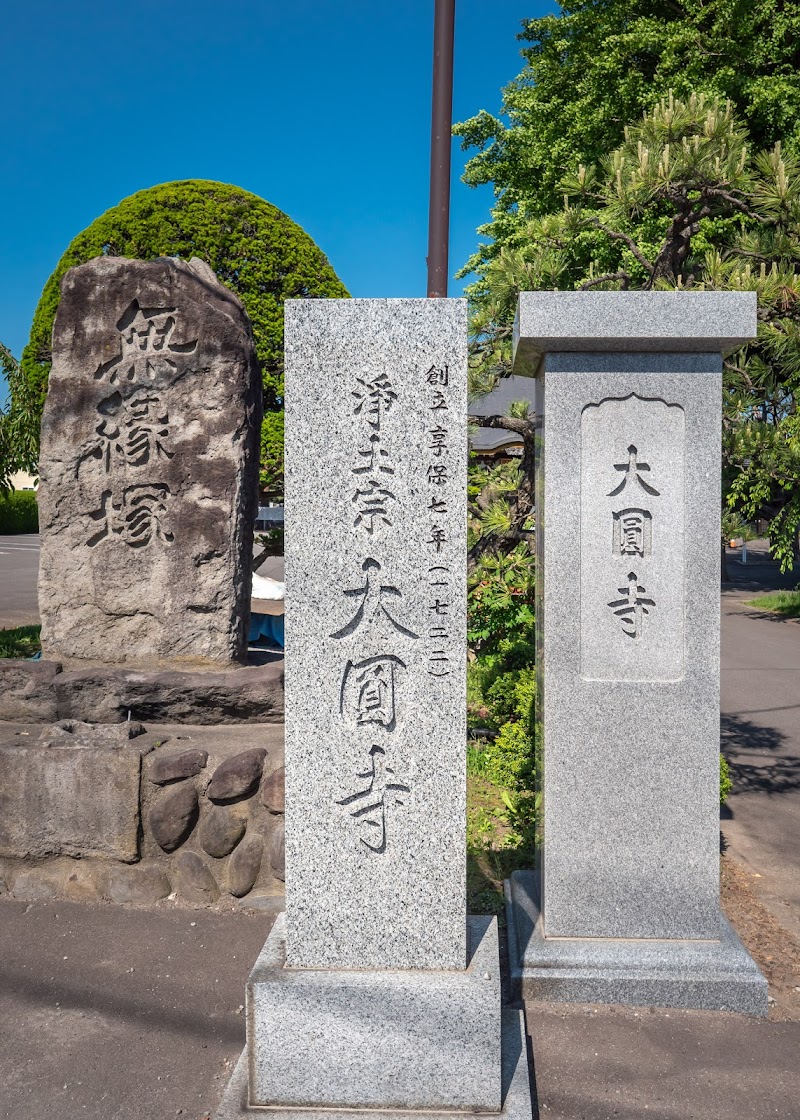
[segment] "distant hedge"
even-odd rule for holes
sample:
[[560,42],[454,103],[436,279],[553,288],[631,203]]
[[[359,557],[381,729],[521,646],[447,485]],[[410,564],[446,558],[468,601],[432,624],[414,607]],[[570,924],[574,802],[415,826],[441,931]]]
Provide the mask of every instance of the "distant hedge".
[[38,509],[35,491],[11,491],[4,494],[0,493],[0,535],[5,535],[38,532]]

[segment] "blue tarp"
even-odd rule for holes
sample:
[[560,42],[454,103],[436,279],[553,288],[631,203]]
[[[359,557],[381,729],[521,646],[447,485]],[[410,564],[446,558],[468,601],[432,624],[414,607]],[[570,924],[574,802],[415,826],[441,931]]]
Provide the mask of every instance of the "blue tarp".
[[252,613],[251,617],[249,637],[249,643],[267,642],[282,649],[284,645],[284,615],[275,616],[256,613]]

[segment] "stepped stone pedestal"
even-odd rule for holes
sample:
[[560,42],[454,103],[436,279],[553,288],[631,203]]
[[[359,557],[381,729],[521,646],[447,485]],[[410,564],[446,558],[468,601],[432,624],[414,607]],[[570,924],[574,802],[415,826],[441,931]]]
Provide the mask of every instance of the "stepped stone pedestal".
[[502,1011],[496,919],[466,916],[466,701],[466,305],[464,300],[302,300],[286,304],[286,906],[250,976],[247,989],[247,1045],[216,1118],[230,1120],[266,1110],[288,1117],[500,1116],[531,1120],[524,1024],[519,1011]]
[[719,911],[719,744],[720,437],[722,353],[756,336],[756,297],[749,292],[544,292],[521,294],[515,330],[515,371],[536,375],[537,447],[537,673],[544,815],[540,875],[517,874],[508,887],[512,971],[525,997],[715,1008],[766,1014],[767,984]]

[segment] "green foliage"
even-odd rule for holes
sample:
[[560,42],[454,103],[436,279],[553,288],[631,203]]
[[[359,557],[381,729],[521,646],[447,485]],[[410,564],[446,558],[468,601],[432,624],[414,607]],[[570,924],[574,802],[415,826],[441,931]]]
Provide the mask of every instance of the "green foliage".
[[0,658],[26,659],[31,658],[41,649],[40,635],[41,627],[36,625],[0,630]]
[[10,489],[10,476],[20,469],[36,473],[36,447],[31,441],[31,433],[38,430],[38,414],[32,400],[32,394],[28,392],[22,377],[20,364],[6,347],[0,342],[0,370],[5,376],[11,395],[11,406],[6,409],[0,408],[0,495]]
[[731,791],[733,783],[730,774],[728,762],[720,752],[719,760],[720,770],[720,806],[725,803]]
[[598,161],[622,142],[624,127],[652,108],[670,88],[683,100],[694,91],[730,101],[758,149],[782,140],[791,151],[800,145],[800,7],[789,0],[599,0],[561,0],[562,15],[522,21],[524,69],[503,91],[503,120],[484,111],[454,128],[464,147],[479,149],[467,163],[464,179],[469,185],[493,184],[496,200],[490,223],[478,231],[491,239],[471,260],[463,272],[479,269],[508,243],[523,240],[529,219],[556,212],[561,204],[561,176]]
[[745,520],[768,519],[771,549],[784,570],[792,566],[800,523],[800,422],[796,410],[800,382],[800,159],[778,144],[769,152],[752,152],[745,128],[729,104],[692,94],[683,102],[669,93],[636,123],[624,127],[622,143],[591,166],[582,164],[560,181],[564,201],[560,211],[528,219],[520,242],[508,239],[485,264],[472,292],[475,360],[487,371],[503,371],[508,361],[510,328],[519,291],[542,289],[731,289],[757,292],[759,309],[758,339],[726,360],[724,386],[723,469],[724,506]]
[[468,643],[478,654],[489,655],[496,652],[503,643],[511,640],[518,641],[527,634],[531,637],[534,623],[533,600],[535,575],[533,558],[524,544],[519,544],[511,552],[483,557],[469,578]]
[[[267,414],[283,409],[283,302],[290,298],[343,297],[349,295],[320,249],[298,225],[270,203],[235,186],[204,180],[187,180],[158,185],[131,195],[99,217],[70,243],[43,289],[20,366],[26,390],[34,403],[26,440],[38,447],[38,428],[51,362],[51,335],[60,296],[60,282],[67,269],[103,254],[147,260],[166,255],[188,260],[195,255],[208,263],[222,282],[240,297],[251,320],[264,386],[264,406]],[[269,486],[281,476],[282,425],[267,418],[266,431],[275,442],[266,444],[265,470]]]
[[261,451],[259,483],[261,491],[270,497],[282,497],[284,480],[284,411],[265,412],[261,432]]
[[0,492],[0,535],[8,535],[38,532],[38,509],[35,491],[13,491]]
[[771,611],[788,618],[800,618],[800,588],[790,591],[778,591],[746,601],[746,605],[763,610]]

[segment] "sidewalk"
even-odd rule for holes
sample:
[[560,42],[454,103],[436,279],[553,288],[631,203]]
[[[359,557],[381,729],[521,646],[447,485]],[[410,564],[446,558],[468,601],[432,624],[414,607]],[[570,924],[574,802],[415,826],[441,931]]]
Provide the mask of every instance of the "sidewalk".
[[788,619],[743,605],[745,601],[778,586],[794,586],[800,579],[800,570],[782,577],[755,542],[748,550],[756,562],[746,566],[728,561],[732,582],[724,587],[722,597],[722,638],[721,721],[722,748],[730,764],[734,786],[720,825],[727,851],[751,873],[753,888],[776,919],[800,941],[800,620]]

